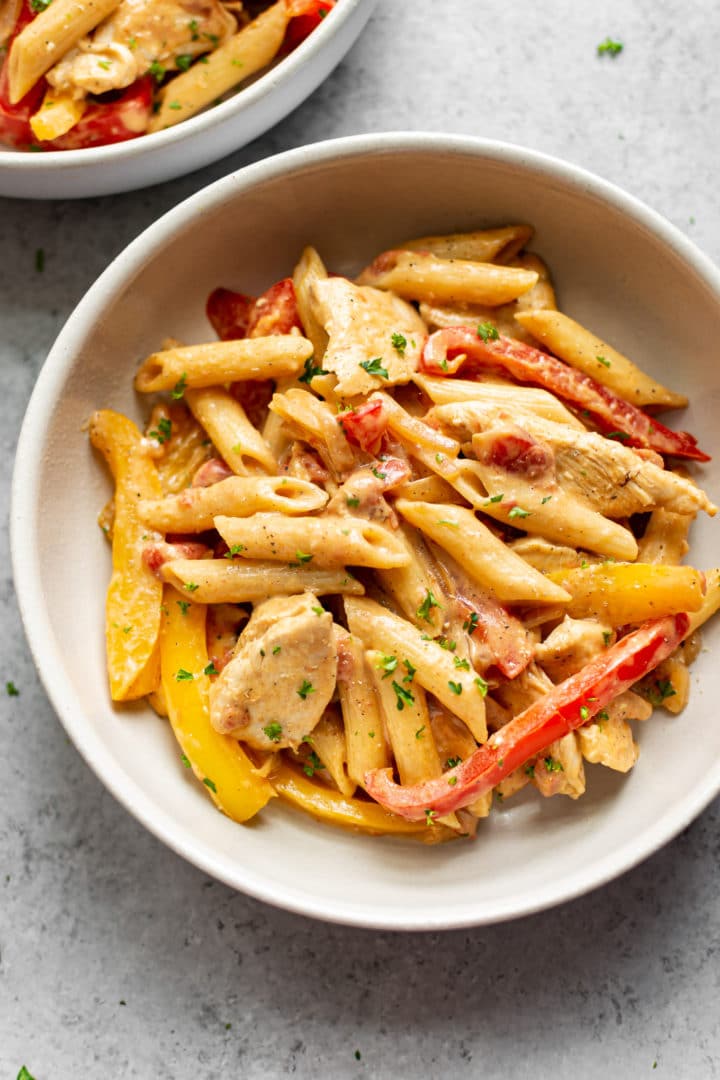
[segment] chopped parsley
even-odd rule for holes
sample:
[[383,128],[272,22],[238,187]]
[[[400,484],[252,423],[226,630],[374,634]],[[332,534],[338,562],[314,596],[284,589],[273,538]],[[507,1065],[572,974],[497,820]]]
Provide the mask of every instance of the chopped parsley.
[[437,812],[431,809],[425,809],[426,824],[429,826],[433,823],[433,819],[437,816]]
[[457,783],[457,776],[451,776],[453,777],[449,777],[447,781],[450,786],[455,786]]
[[183,753],[181,756],[181,761],[183,765],[186,769],[191,769],[191,763],[188,757]]
[[400,356],[404,357],[406,346],[407,348],[407,340],[403,334],[395,331],[391,336],[392,347],[397,351]]
[[106,70],[110,70],[111,65],[112,61],[110,60],[100,60],[97,65]]
[[217,789],[216,785],[214,781],[208,777],[205,777],[202,782],[209,789],[213,792],[217,794]]
[[625,432],[617,430],[605,434],[608,439],[614,439],[622,441],[626,441],[630,440],[631,436]]
[[45,252],[43,248],[38,248],[35,253],[35,268],[36,272],[41,273],[45,270]]
[[408,683],[412,682],[412,681],[417,669],[413,666],[409,660],[405,659],[403,662],[403,666],[405,667],[408,673],[403,679],[403,683]]
[[586,705],[582,705],[579,710],[580,716],[583,721],[587,721],[589,718],[589,710]]
[[454,521],[447,519],[438,519],[437,524],[458,529],[460,524],[456,521]]
[[329,372],[313,364],[314,357],[310,357],[304,364],[304,374],[300,376],[298,381],[309,385],[315,377],[329,374]]
[[387,370],[383,365],[383,357],[376,357],[372,359],[365,361],[359,363],[359,366],[365,370],[369,375],[375,375],[387,379],[389,378],[389,374]]
[[308,563],[313,559],[313,555],[297,550],[296,553],[296,558],[299,563],[304,564]]
[[231,559],[242,552],[245,548],[243,544],[238,543],[230,546],[229,550],[223,555],[227,559]]
[[214,661],[210,661],[210,663],[204,668],[203,673],[208,676],[214,675],[218,675],[219,673],[214,664]]
[[477,676],[474,681],[474,682],[480,693],[484,698],[487,694],[489,689],[489,685],[481,676]]
[[166,73],[166,69],[158,60],[154,60],[148,68],[148,73],[159,83],[162,81]]
[[189,583],[185,583],[184,587],[187,591],[192,592],[196,591],[199,587],[198,583],[191,582],[187,582]]
[[378,670],[384,671],[383,680],[395,672],[398,665],[398,660],[396,656],[391,655],[381,657],[376,666]]
[[546,757],[544,760],[545,769],[549,772],[563,772],[564,770],[562,763],[550,757]]
[[467,631],[470,635],[474,632],[478,625],[479,621],[479,616],[477,612],[471,612],[467,620],[463,624],[463,630]]
[[[48,6],[51,0],[31,0],[31,5],[34,10],[42,11]],[[18,1074],[16,1080],[34,1080],[34,1079],[27,1069],[25,1065],[22,1065]],[[35,8],[35,4],[42,5],[44,6]]]
[[604,357],[599,355],[596,355],[595,359],[601,364],[609,369],[611,366],[611,362]]
[[518,506],[515,506],[509,511],[508,516],[510,519],[521,518],[525,518],[530,516],[530,512]]
[[18,697],[20,693],[13,681],[6,681],[6,692],[8,696],[13,697]]
[[282,735],[282,727],[278,722],[273,722],[263,728],[263,731],[266,736],[271,742],[275,743],[279,742]]
[[177,671],[175,677],[176,681],[192,681],[194,678],[194,674],[182,668]]
[[185,616],[188,610],[191,605],[188,601],[181,600],[176,602],[181,611],[182,615]]
[[360,499],[357,497],[351,497],[347,496],[346,499],[346,503],[349,508],[357,508],[360,504]]
[[427,590],[426,595],[416,612],[416,617],[417,617],[431,623],[430,613],[433,608],[438,608],[441,606],[434,596],[431,590]]
[[169,440],[171,436],[172,426],[171,420],[165,417],[161,417],[158,422],[157,429],[150,430],[149,436],[162,445]]
[[190,68],[193,58],[191,54],[180,54],[175,57],[175,63],[178,69],[182,71],[186,71]]
[[534,778],[535,774],[535,766],[533,762],[529,764],[525,765],[524,770],[525,774],[531,778]]
[[171,392],[171,397],[175,400],[179,400],[183,397],[187,384],[187,374],[184,372],[176,384]]
[[486,343],[490,340],[497,340],[499,337],[499,332],[492,322],[482,322],[477,329],[477,335]]
[[622,52],[624,47],[622,43],[612,39],[609,36],[597,46],[597,53],[599,56],[608,55],[614,58]]
[[195,41],[199,40],[198,26],[198,22],[195,18],[188,23],[188,28],[191,33],[191,39]]
[[324,769],[325,767],[318,755],[314,750],[311,749],[308,760],[303,767],[303,771],[308,777],[312,778],[316,771]]
[[657,680],[653,685],[645,690],[645,695],[648,701],[655,706],[659,705],[668,698],[676,695],[676,691],[669,680]]
[[169,103],[168,108],[174,110],[182,110],[182,104],[177,100]]
[[545,505],[546,504],[552,499],[552,495],[548,495],[548,496],[543,497],[541,501],[541,505]]
[[426,729],[426,725],[422,725],[417,731],[416,729],[415,736],[416,740],[422,739],[423,733]]
[[451,769],[455,767],[461,763],[462,759],[460,756],[456,756],[447,759],[445,763],[446,768]]
[[458,696],[462,694],[462,684],[451,681],[448,681],[448,685],[451,691]]
[[489,497],[483,505],[489,505],[494,503],[498,503],[502,501],[504,497],[504,492],[496,495]]
[[40,13],[44,11],[49,7],[52,0],[30,0],[30,6],[32,10],[36,13]]
[[613,636],[612,631],[603,631],[603,640],[606,647],[610,645]]
[[437,638],[437,644],[439,644],[441,648],[447,651],[454,652],[457,646],[457,642],[448,640],[444,635]]
[[403,711],[406,705],[413,705],[415,700],[413,694],[393,679],[392,687],[396,695],[396,703],[398,711]]
[[605,709],[601,709],[597,714],[595,718],[596,722],[600,723],[605,722],[609,722],[610,717],[608,711]]
[[459,669],[469,671],[470,667],[469,661],[467,659],[454,656],[453,659],[455,667]]
[[308,696],[316,691],[311,682],[305,679],[302,683],[300,687],[296,692],[300,696],[302,700],[306,700]]
[[386,479],[387,474],[378,469],[374,467],[371,470],[374,476],[379,479],[382,480]]
[[276,645],[272,650],[272,654],[275,655],[279,654],[281,651],[281,647],[280,645]]

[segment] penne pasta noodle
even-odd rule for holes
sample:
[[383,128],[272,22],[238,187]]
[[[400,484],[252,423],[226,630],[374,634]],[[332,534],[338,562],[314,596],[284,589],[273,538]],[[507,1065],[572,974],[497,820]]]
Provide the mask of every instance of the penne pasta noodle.
[[392,251],[381,256],[359,276],[358,283],[388,290],[407,300],[431,302],[462,303],[473,303],[496,306],[508,303],[533,287],[538,279],[537,272],[459,259],[442,259],[430,254],[406,251]]
[[328,776],[343,795],[351,797],[357,785],[350,777],[346,770],[347,751],[345,735],[342,721],[335,708],[329,707],[308,738],[309,744],[312,748],[311,753],[317,754],[317,759],[311,756],[309,765],[304,766],[305,774],[318,772],[318,768],[326,770]]
[[323,490],[308,482],[290,477],[231,477],[207,487],[191,487],[177,495],[168,496],[159,500],[143,500],[139,505],[140,516],[148,526],[162,533],[194,533],[212,529],[215,515],[224,512],[235,517],[246,517],[262,511],[276,511],[291,515],[306,514],[324,507],[328,497]]
[[553,395],[546,390],[501,383],[442,378],[417,373],[413,380],[427,395],[434,404],[441,405],[466,402],[475,402],[509,409],[514,416],[529,412],[542,418],[564,424],[577,430],[586,431],[584,425]]
[[190,596],[196,601],[209,604],[258,602],[268,596],[289,595],[310,591],[318,595],[335,594],[363,595],[363,585],[344,569],[333,570],[309,569],[302,567],[280,566],[274,562],[208,559],[178,559],[166,563],[160,570],[163,580],[175,586],[183,595]]
[[116,8],[121,0],[53,0],[40,14],[21,31],[11,45],[7,60],[9,101],[16,105],[51,67]]
[[299,261],[293,272],[293,280],[298,312],[306,337],[312,342],[315,365],[322,368],[322,361],[328,342],[328,335],[315,313],[312,292],[313,286],[317,281],[326,279],[329,275],[317,251],[312,247],[305,247]]
[[273,379],[298,373],[312,353],[312,343],[297,335],[275,335],[271,336],[187,346],[154,353],[143,362],[135,377],[136,390],[149,393],[164,390],[172,390],[176,396],[181,397],[187,387],[210,387],[233,381]]
[[497,599],[506,603],[542,603],[555,604],[568,602],[570,595],[563,588],[559,588],[516,555],[483,524],[470,509],[453,505],[422,503],[399,499],[396,503],[397,510],[409,522],[437,543],[462,565],[465,570],[477,583],[490,590]]
[[[429,625],[437,632],[441,631],[444,619],[450,605],[444,593],[442,581],[421,538],[405,525],[401,524],[395,535],[396,540],[404,547],[408,557],[407,565],[377,572],[378,578],[384,589],[407,619],[425,628]],[[432,606],[427,604],[427,596],[432,596],[435,602]]]
[[690,549],[687,540],[690,527],[696,515],[677,513],[659,507],[651,513],[644,534],[638,542],[638,558],[639,562],[669,565],[678,565]]
[[273,395],[270,405],[271,414],[280,418],[287,430],[308,442],[318,453],[334,478],[338,480],[355,466],[355,456],[337,420],[337,414],[325,403],[320,401],[309,392],[298,388],[290,388],[285,393]]
[[626,357],[600,338],[563,313],[549,310],[530,310],[517,313],[516,319],[537,340],[562,360],[585,373],[636,406],[654,405],[666,408],[681,408],[687,405],[687,397],[670,390],[645,373]]
[[[366,598],[346,597],[344,603],[350,632],[363,641],[367,648],[377,650],[389,658],[397,659],[400,676],[409,671],[407,663],[415,670],[414,679],[464,722],[478,742],[484,742],[487,737],[484,696],[488,687],[472,668],[458,667],[454,662],[453,654],[406,620],[392,613],[374,601]],[[395,677],[391,682],[391,687],[399,700],[403,699],[402,686]],[[396,683],[400,690],[393,688],[392,682]]]
[[401,250],[429,253],[439,258],[453,260],[458,259],[487,263],[496,261],[504,263],[515,257],[531,240],[534,229],[529,225],[516,225],[492,229],[450,234],[421,237],[398,245]]
[[280,48],[291,15],[285,0],[280,0],[208,55],[206,63],[195,65],[173,79],[159,94],[159,108],[150,122],[149,131],[154,132],[170,127],[192,116],[269,64]]
[[337,685],[345,729],[348,774],[357,786],[364,788],[364,776],[373,769],[388,767],[391,761],[378,700],[366,661],[363,643],[357,637],[342,631],[340,651],[343,657],[343,666]]
[[369,521],[348,516],[338,517],[299,517],[291,519],[276,513],[257,513],[251,518],[235,518],[222,515],[215,518],[215,527],[232,551],[236,547],[243,558],[272,560],[323,568],[351,565],[374,567],[385,569],[407,565],[409,558],[402,545],[386,527]]
[[200,389],[189,389],[185,391],[185,398],[193,414],[206,431],[225,462],[239,477],[258,471],[258,467],[267,472],[277,472],[277,464],[271,449],[258,431],[250,422],[240,403],[227,391],[217,386]]

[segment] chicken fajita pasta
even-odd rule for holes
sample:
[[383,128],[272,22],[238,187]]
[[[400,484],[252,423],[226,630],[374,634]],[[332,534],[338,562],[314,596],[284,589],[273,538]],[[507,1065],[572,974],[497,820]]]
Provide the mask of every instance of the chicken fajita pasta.
[[408,835],[432,842],[475,835],[479,820],[524,788],[576,800],[586,789],[586,762],[627,773],[639,757],[632,724],[647,721],[658,707],[678,714],[689,700],[689,666],[700,649],[699,628],[720,607],[720,570],[685,565],[690,527],[697,514],[717,511],[686,465],[710,461],[691,434],[664,426],[656,413],[686,405],[683,394],[660,383],[598,334],[558,310],[548,268],[529,250],[530,226],[418,238],[380,255],[354,280],[330,273],[313,247],[304,250],[293,273],[257,298],[218,287],[207,301],[207,315],[220,340],[191,345],[168,339],[139,366],[134,387],[153,398],[145,431],[117,412],[102,409],[90,418],[90,440],[109,465],[116,491],[99,520],[112,545],[112,575],[105,608],[110,696],[117,702],[146,698],[173,729],[181,764],[193,771],[219,809],[238,822],[248,821],[275,796],[323,821],[375,834]]
[[0,140],[22,150],[69,150],[118,142],[171,127],[213,104],[298,46],[331,13],[335,0],[31,0],[0,0]]

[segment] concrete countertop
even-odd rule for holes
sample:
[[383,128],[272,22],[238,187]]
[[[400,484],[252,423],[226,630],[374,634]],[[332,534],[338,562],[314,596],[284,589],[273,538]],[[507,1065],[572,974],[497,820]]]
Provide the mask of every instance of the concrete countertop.
[[[2,681],[12,680],[20,695],[0,698],[0,1078],[14,1078],[23,1063],[37,1080],[75,1080],[79,1077],[185,1080],[234,1076],[255,1080],[294,1075],[301,1078],[549,1077],[565,1080],[623,1077],[712,1078],[720,1072],[717,995],[720,970],[720,883],[717,802],[673,843],[617,882],[563,907],[510,924],[480,930],[407,936],[327,926],[271,909],[215,883],[160,845],[108,795],[68,742],[40,686],[19,623],[9,565],[7,526],[3,519],[0,547]],[[492,6],[471,0],[382,0],[362,39],[319,91],[284,122],[233,157],[173,183],[114,198],[40,203],[0,200],[0,498],[7,507],[14,445],[34,380],[61,325],[93,280],[119,250],[166,209],[228,171],[304,142],[364,131],[426,129],[477,134],[527,145],[585,166],[640,197],[680,227],[713,259],[720,259],[720,146],[718,142],[720,19],[715,0],[610,0],[593,6],[570,0]],[[619,57],[598,56],[595,47],[609,35],[625,43]],[[36,271],[36,250],[45,251],[45,271]]]

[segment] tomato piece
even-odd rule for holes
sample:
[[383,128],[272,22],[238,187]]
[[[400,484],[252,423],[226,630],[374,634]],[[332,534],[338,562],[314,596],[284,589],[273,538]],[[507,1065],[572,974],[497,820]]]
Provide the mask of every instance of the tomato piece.
[[288,334],[295,328],[303,332],[298,310],[294,285],[291,278],[285,278],[274,284],[256,300],[248,322],[247,337],[269,336],[275,334]]
[[387,429],[388,419],[382,401],[369,401],[355,409],[340,414],[337,419],[349,442],[372,454],[377,454],[380,449],[383,436]]
[[620,439],[629,445],[699,461],[710,461],[710,457],[699,449],[695,437],[688,433],[672,431],[581,371],[538,349],[502,335],[484,341],[472,326],[459,326],[438,331],[430,336],[424,348],[421,363],[422,369],[435,375],[454,374],[469,361],[471,366],[502,368],[518,381],[534,384],[549,390],[577,408],[587,412],[606,436]]
[[292,51],[306,39],[320,24],[334,6],[336,0],[290,0],[288,7],[291,13],[291,17],[281,51],[283,55]]
[[27,149],[37,143],[30,125],[30,119],[38,109],[43,99],[47,83],[44,78],[38,81],[18,103],[10,104],[8,88],[7,57],[12,43],[18,35],[36,16],[30,5],[29,0],[25,0],[12,33],[7,43],[6,61],[0,70],[0,141],[19,149]]
[[365,786],[369,795],[387,809],[409,820],[433,819],[463,808],[554,742],[585,723],[670,655],[688,632],[691,623],[686,612],[647,622],[588,663],[582,670],[564,681],[493,734],[485,745],[480,746],[465,760],[435,779],[404,787],[394,783],[391,769],[372,770],[365,775]]
[[219,338],[224,341],[246,338],[250,320],[255,304],[255,298],[248,295],[223,288],[217,288],[210,294],[206,306],[206,314],[208,319]]

